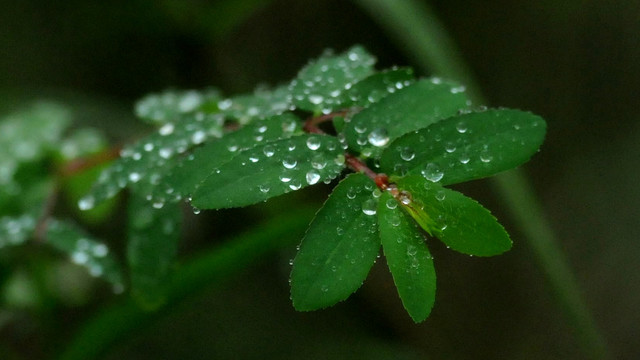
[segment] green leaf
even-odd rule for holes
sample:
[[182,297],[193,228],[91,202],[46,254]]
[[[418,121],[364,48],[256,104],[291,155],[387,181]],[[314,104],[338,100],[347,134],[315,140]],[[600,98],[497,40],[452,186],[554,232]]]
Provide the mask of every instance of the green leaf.
[[544,120],[538,116],[522,111],[506,109],[497,109],[455,116],[441,121],[426,128],[407,134],[396,140],[384,151],[380,161],[382,170],[391,173],[402,174],[407,172],[411,174],[421,174],[430,181],[439,182],[444,185],[458,183],[488,176],[517,166],[527,161],[538,149],[544,139],[546,128]]
[[326,202],[312,222],[301,244],[300,249],[294,261],[291,276],[291,297],[295,308],[300,311],[314,310],[330,306],[345,299],[361,286],[374,262],[379,251],[380,243],[377,232],[377,219],[376,215],[377,199],[371,194],[376,185],[363,174],[358,173],[349,175],[336,186]]
[[135,105],[135,112],[137,116],[146,122],[154,124],[163,124],[169,122],[175,121],[183,114],[193,112],[199,109],[204,103],[220,101],[220,96],[218,91],[214,89],[207,89],[203,91],[195,90],[166,90],[160,93],[149,94],[138,101]]
[[[155,207],[160,208],[167,202],[174,202],[181,199],[180,194],[176,194],[163,180],[167,172],[175,166],[177,156],[202,143],[211,138],[216,138],[222,135],[223,116],[217,115],[206,115],[199,113],[180,116],[179,121],[166,123],[155,133],[142,139],[134,144],[126,147],[120,152],[121,157],[109,166],[100,176],[89,194],[81,199],[78,203],[80,210],[88,210],[93,208],[96,204],[114,196],[124,187],[129,186],[138,194],[154,202]],[[157,187],[163,187],[164,194],[158,191]]]
[[405,308],[415,322],[424,321],[429,315],[435,301],[436,287],[436,275],[432,257],[426,244],[424,236],[411,217],[404,212],[398,202],[390,193],[385,191],[380,198],[378,206],[378,217],[380,237],[385,256],[400,297]]
[[293,105],[303,110],[310,111],[317,114],[330,112],[335,109],[342,109],[344,99],[343,92],[347,90],[355,83],[373,73],[373,67],[376,59],[359,46],[354,46],[342,54],[334,56],[328,52],[318,59],[307,64],[298,74],[297,78],[292,81],[289,87]]
[[422,228],[430,234],[437,237],[450,248],[459,252],[471,255],[484,256],[491,256],[500,254],[510,249],[512,244],[508,234],[491,213],[474,200],[455,191],[444,188],[440,185],[427,180],[420,176],[410,175],[397,180],[398,188],[409,193],[400,193],[404,197],[403,206]]
[[225,134],[221,139],[212,141],[196,149],[193,154],[182,158],[176,167],[170,171],[165,181],[177,193],[185,197],[193,193],[198,185],[211,174],[214,170],[227,162],[240,152],[261,144],[265,144],[277,140],[288,138],[300,131],[300,121],[294,114],[287,113],[262,120],[257,120],[233,132]]
[[5,247],[10,246],[16,246],[25,243],[34,233],[37,221],[37,217],[32,214],[25,214],[16,217],[8,216],[0,217],[0,250]]
[[114,291],[120,292],[124,289],[121,268],[110,251],[107,245],[92,238],[74,224],[53,219],[49,219],[46,234],[47,240],[47,244],[69,256],[71,261],[76,264],[86,268],[92,276],[101,278],[112,284]]
[[215,209],[246,206],[323,181],[328,181],[338,176],[344,166],[343,150],[338,140],[333,136],[310,134],[306,134],[290,138],[259,145],[239,153],[230,161],[221,166],[202,182],[193,195],[192,204],[199,209]]
[[350,106],[366,107],[399,90],[410,85],[414,82],[414,76],[413,69],[409,68],[395,68],[388,70],[384,70],[369,76],[357,82],[346,91],[344,93],[343,107]]
[[63,161],[67,161],[97,153],[104,150],[108,147],[108,142],[104,135],[96,129],[91,128],[77,129],[63,140],[58,150],[59,156]]
[[37,161],[43,158],[56,147],[64,131],[70,123],[71,115],[67,108],[55,103],[38,102],[23,110],[4,116],[0,121],[0,169],[0,191],[9,194],[16,193],[20,190],[20,186],[14,178],[20,164]]
[[181,218],[180,204],[172,204],[159,209],[152,208],[147,201],[136,196],[131,197],[128,212],[128,231],[127,258],[130,269],[131,279],[131,289],[132,295],[143,308],[151,310],[157,308],[163,304],[166,299],[166,294],[170,272],[174,263],[177,251],[178,242],[180,238]]
[[[291,99],[288,86],[283,85],[273,89],[269,89],[261,87],[257,88],[252,94],[244,94],[233,97],[217,102],[216,107],[222,115],[228,118],[232,118],[236,120],[241,124],[246,124],[255,119],[261,119],[277,115],[289,110],[291,106]],[[213,104],[203,105],[203,109],[209,108]]]
[[352,118],[345,128],[345,134],[347,142],[351,148],[367,156],[377,157],[389,142],[404,134],[427,126],[442,119],[456,114],[459,110],[467,107],[468,100],[464,92],[464,88],[458,84],[444,81],[438,78],[431,78],[418,81],[391,94],[366,108]]

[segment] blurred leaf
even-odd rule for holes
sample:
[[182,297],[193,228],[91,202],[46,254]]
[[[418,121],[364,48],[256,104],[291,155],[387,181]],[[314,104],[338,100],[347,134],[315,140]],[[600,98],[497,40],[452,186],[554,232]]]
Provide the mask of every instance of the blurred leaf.
[[288,138],[294,134],[300,132],[300,121],[294,114],[287,113],[262,120],[257,120],[233,132],[227,133],[221,139],[212,141],[197,149],[191,155],[184,157],[170,173],[165,180],[175,191],[185,197],[193,193],[198,185],[211,174],[214,170],[227,162],[240,152],[251,148],[259,144],[265,144],[277,140]]
[[144,309],[154,310],[165,302],[170,271],[175,259],[181,228],[181,213],[179,204],[172,204],[159,209],[152,208],[147,201],[136,196],[131,196],[128,211],[128,229],[127,258],[130,269],[131,279],[131,289],[132,295]]
[[377,219],[376,215],[377,199],[371,195],[376,185],[363,174],[358,173],[349,175],[336,186],[326,202],[312,222],[301,244],[300,249],[294,261],[291,277],[291,296],[295,309],[302,311],[314,310],[330,306],[345,299],[360,287],[365,279],[379,252],[380,243],[377,232]]
[[123,280],[120,266],[106,244],[93,239],[75,225],[68,222],[51,219],[48,222],[46,236],[47,240],[47,244],[68,255],[71,261],[76,264],[86,268],[91,276],[102,278],[112,284],[114,291],[119,292],[123,290]]
[[63,140],[57,150],[59,156],[63,161],[67,161],[94,154],[108,148],[108,142],[106,138],[99,130],[92,128],[82,128],[74,131]]
[[333,55],[328,52],[324,54],[318,59],[310,62],[299,72],[297,78],[292,81],[289,87],[293,104],[298,108],[316,113],[329,112],[333,109],[342,109],[344,99],[343,92],[347,90],[355,83],[371,74],[376,59],[360,46],[355,46],[340,55]]
[[356,83],[343,93],[344,94],[343,107],[350,106],[366,107],[397,91],[398,90],[410,85],[414,82],[414,76],[413,69],[409,68],[398,68],[396,69],[384,70],[369,76],[361,80]]
[[491,256],[500,254],[510,249],[512,244],[508,234],[491,213],[474,200],[452,190],[447,189],[418,175],[411,175],[397,180],[398,189],[410,192],[410,197],[403,206],[422,228],[430,234],[437,237],[450,248],[459,252],[471,255],[484,256]]
[[506,109],[500,109],[464,114],[443,120],[426,128],[405,135],[392,142],[383,153],[380,162],[382,170],[391,173],[399,173],[422,174],[426,179],[446,185],[467,181],[484,177],[513,168],[527,161],[538,149],[544,139],[546,127],[544,120],[538,116],[522,111]]
[[69,126],[71,115],[67,109],[55,103],[43,102],[38,102],[25,109],[0,118],[0,168],[0,191],[9,194],[17,194],[20,190],[20,184],[15,181],[14,177],[20,164],[37,161],[46,156],[48,152],[55,148],[63,132]]
[[135,113],[141,119],[146,122],[154,124],[162,124],[178,120],[181,114],[190,113],[196,111],[206,102],[216,102],[221,99],[219,92],[214,89],[207,89],[203,91],[195,90],[166,90],[160,93],[150,94],[139,100],[135,105]]
[[[223,118],[219,115],[206,115],[200,113],[183,115],[175,122],[168,122],[159,128],[157,132],[144,138],[132,145],[126,147],[120,152],[121,157],[110,165],[100,176],[90,193],[78,202],[80,209],[85,210],[91,209],[97,204],[116,195],[123,187],[130,186],[138,194],[154,202],[155,207],[162,207],[165,202],[177,201],[181,199],[180,195],[172,193],[172,189],[162,180],[168,170],[172,169],[175,165],[177,156],[213,137],[220,137],[222,133]],[[164,195],[155,187],[164,187]],[[163,195],[153,197],[159,193]]]
[[246,206],[323,181],[328,181],[339,175],[344,166],[343,150],[338,140],[334,136],[306,134],[290,138],[259,145],[239,153],[230,161],[221,166],[202,182],[193,195],[192,203],[195,207],[203,209],[215,209]]
[[[214,108],[226,117],[235,119],[241,124],[246,124],[255,119],[262,119],[280,114],[290,109],[291,105],[288,86],[283,85],[272,89],[259,87],[251,94],[243,94],[219,101]],[[203,111],[213,111],[214,103],[203,104]]]
[[347,142],[351,148],[369,157],[378,157],[382,150],[387,144],[402,135],[425,127],[444,118],[454,115],[461,109],[467,107],[467,99],[463,87],[456,83],[444,81],[438,78],[431,78],[418,81],[389,95],[355,115],[345,127],[344,131]]
[[32,237],[37,221],[37,216],[30,214],[25,214],[16,217],[6,216],[0,217],[0,250],[7,246],[13,246],[22,244]]
[[380,198],[378,206],[378,218],[380,237],[385,256],[400,297],[406,310],[415,322],[421,322],[427,318],[435,302],[436,286],[436,275],[432,257],[425,243],[425,238],[411,217],[402,210],[397,201],[389,192],[385,191]]

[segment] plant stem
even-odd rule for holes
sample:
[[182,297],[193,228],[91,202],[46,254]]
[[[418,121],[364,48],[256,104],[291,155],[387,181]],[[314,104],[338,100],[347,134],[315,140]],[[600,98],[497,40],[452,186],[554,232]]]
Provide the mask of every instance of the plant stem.
[[[590,313],[583,298],[577,281],[561,250],[557,245],[557,238],[545,216],[542,206],[537,200],[533,187],[521,170],[513,170],[492,178],[494,187],[509,209],[513,219],[527,239],[530,246],[569,322],[574,328],[585,353],[589,357],[595,359],[611,358],[604,339]],[[486,103],[475,80],[459,52],[456,45],[433,11],[423,2],[412,0],[353,0],[376,20],[401,46],[403,51],[425,72],[429,71],[465,83],[468,95],[476,105]]]
[[208,288],[219,285],[240,271],[268,256],[299,241],[313,214],[313,209],[298,208],[291,212],[280,215],[229,241],[184,264],[175,273],[168,288],[168,300],[162,308],[154,312],[143,311],[128,295],[124,299],[102,310],[82,326],[58,358],[62,360],[85,360],[92,359],[104,354],[114,343],[129,336],[134,330],[149,326],[157,319],[168,312],[190,295]]

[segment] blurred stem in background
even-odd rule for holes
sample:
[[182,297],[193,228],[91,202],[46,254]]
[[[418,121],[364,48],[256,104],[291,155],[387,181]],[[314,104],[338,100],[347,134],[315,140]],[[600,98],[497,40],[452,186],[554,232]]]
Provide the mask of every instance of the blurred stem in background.
[[[543,208],[538,201],[533,187],[522,170],[517,169],[491,178],[492,184],[504,202],[520,231],[525,235],[532,250],[569,322],[575,330],[576,334],[586,356],[593,359],[606,359],[610,358],[606,343],[583,299],[580,288],[566,259],[558,244],[558,240],[544,214]],[[354,1],[385,29],[396,42],[399,48],[425,72],[430,72],[459,81],[465,84],[468,94],[475,104],[487,104],[478,85],[456,46],[443,25],[424,1],[408,0],[356,0]]]
[[114,344],[130,336],[133,331],[143,328],[164,315],[190,295],[213,286],[219,286],[226,281],[230,281],[236,274],[265,258],[299,242],[315,211],[309,208],[294,208],[293,210],[268,219],[263,224],[259,224],[247,232],[225,242],[220,246],[210,250],[181,266],[172,278],[168,291],[168,299],[162,309],[152,312],[145,311],[130,297],[102,310],[80,328],[76,335],[69,343],[59,358],[65,360],[87,360],[101,356]]

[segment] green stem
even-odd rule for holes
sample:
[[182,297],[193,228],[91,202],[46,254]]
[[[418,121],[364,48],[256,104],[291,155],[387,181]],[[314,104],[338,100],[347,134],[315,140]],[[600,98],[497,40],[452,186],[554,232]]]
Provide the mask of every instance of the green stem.
[[184,264],[178,269],[172,279],[168,292],[168,299],[163,308],[154,312],[145,312],[129,297],[102,310],[80,328],[76,335],[58,358],[62,360],[86,360],[95,358],[105,353],[111,345],[129,336],[133,331],[150,325],[155,320],[165,314],[190,295],[229,280],[232,276],[260,260],[282,249],[293,245],[299,241],[313,214],[312,209],[296,209],[295,211],[273,218],[259,226]]
[[[546,218],[542,206],[538,201],[533,187],[521,170],[514,170],[492,178],[493,184],[513,216],[514,221],[527,239],[539,265],[543,270],[550,286],[553,290],[570,324],[574,327],[585,354],[594,359],[605,359],[610,358],[606,343],[585,303],[578,284],[569,265],[557,243],[557,238]],[[475,79],[465,63],[456,46],[435,14],[425,3],[413,0],[353,0],[358,4],[388,32],[401,46],[406,55],[410,58],[425,72],[429,71],[465,83],[469,97],[477,104],[486,104]]]

